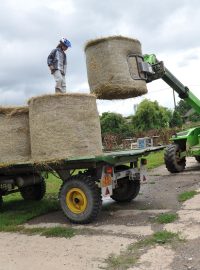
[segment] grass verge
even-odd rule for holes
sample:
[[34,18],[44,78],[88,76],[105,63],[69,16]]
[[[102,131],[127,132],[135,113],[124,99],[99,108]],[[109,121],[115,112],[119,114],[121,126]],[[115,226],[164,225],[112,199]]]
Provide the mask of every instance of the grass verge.
[[5,232],[16,232],[28,235],[39,235],[47,237],[54,237],[67,238],[71,238],[76,235],[79,231],[76,229],[69,227],[62,227],[58,226],[50,228],[36,227],[38,228],[25,228],[24,226],[20,225],[18,226],[10,226],[4,227],[2,231]]
[[62,180],[56,179],[52,174],[47,181],[47,192],[43,200],[39,201],[24,201],[19,193],[15,193],[4,197],[4,201],[3,208],[0,213],[0,231],[9,231],[19,230],[17,227],[27,222],[35,217],[51,212],[55,211],[59,209],[58,194],[61,181]]
[[164,150],[156,152],[154,152],[150,153],[146,158],[147,158],[147,168],[149,169],[153,169],[164,164]]
[[125,270],[136,264],[141,254],[141,250],[142,250],[149,247],[154,246],[157,244],[163,245],[168,244],[172,244],[176,242],[180,242],[183,241],[179,234],[170,232],[165,230],[154,233],[152,236],[151,236],[144,239],[136,243],[129,245],[129,247],[119,255],[117,255],[111,254],[104,262],[108,265],[103,269],[110,270],[117,270],[115,269]]
[[54,237],[67,238],[71,238],[77,234],[78,230],[75,229],[70,227],[61,227],[57,226],[59,227],[45,228],[27,228],[21,231],[23,233],[30,235],[38,234],[42,236],[49,237]]
[[178,219],[178,215],[175,213],[163,213],[159,215],[155,218],[155,220],[156,222],[161,224],[165,224],[173,222]]
[[187,191],[185,192],[184,192],[178,195],[178,200],[179,202],[183,202],[192,198],[199,193],[196,191]]

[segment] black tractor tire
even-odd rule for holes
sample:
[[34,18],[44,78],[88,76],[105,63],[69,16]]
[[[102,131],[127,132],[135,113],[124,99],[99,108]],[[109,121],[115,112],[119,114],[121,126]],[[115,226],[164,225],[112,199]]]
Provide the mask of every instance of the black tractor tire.
[[167,147],[164,154],[164,158],[166,167],[169,172],[173,173],[177,173],[181,172],[185,169],[186,163],[186,157],[180,158],[181,149],[179,145],[177,144],[172,144],[168,146]]
[[90,177],[86,175],[79,174],[75,176],[71,176],[67,181],[63,183],[60,189],[59,195],[59,199],[62,211],[69,220],[73,223],[82,224],[86,224],[91,222],[96,219],[101,209],[102,205],[101,189],[100,189],[95,181],[96,180],[94,177]]
[[40,201],[44,196],[46,192],[46,183],[43,178],[42,181],[36,184],[23,187],[19,189],[21,194],[22,198],[27,201]]
[[200,156],[195,156],[196,161],[200,163]]
[[[114,200],[121,203],[125,202],[129,202],[136,198],[139,193],[140,189],[140,181],[138,180],[129,180],[128,176],[124,178],[118,180],[118,187],[113,190],[113,195],[110,197]],[[124,165],[120,165],[115,168],[115,172],[129,169],[129,167]]]

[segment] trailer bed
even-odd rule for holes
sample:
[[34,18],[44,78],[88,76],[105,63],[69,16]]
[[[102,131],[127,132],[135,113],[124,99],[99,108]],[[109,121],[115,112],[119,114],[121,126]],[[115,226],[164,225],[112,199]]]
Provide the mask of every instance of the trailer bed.
[[138,149],[119,151],[104,152],[102,155],[98,156],[75,157],[55,161],[51,161],[38,163],[34,163],[29,161],[27,162],[12,164],[0,164],[0,172],[11,171],[15,170],[19,171],[23,170],[48,170],[48,168],[63,169],[65,168],[68,169],[70,168],[73,169],[77,168],[96,167],[98,163],[105,163],[113,165],[124,162],[128,162],[136,160],[140,157],[145,156],[151,153],[151,152],[155,152],[161,150],[165,148],[165,146],[159,146],[155,147],[151,147],[143,149]]

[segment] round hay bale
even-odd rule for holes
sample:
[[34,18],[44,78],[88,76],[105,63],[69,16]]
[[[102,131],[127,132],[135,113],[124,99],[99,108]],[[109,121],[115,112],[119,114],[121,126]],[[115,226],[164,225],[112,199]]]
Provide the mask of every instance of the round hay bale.
[[143,95],[143,94],[147,93],[146,83],[145,80],[136,80],[139,76],[138,70],[138,66],[135,57],[130,57],[131,54],[142,56],[141,44],[138,40],[124,37],[120,36],[113,36],[111,37],[98,39],[90,41],[85,45],[86,60],[88,79],[89,84],[91,93],[93,93],[100,99],[124,99]]
[[29,121],[29,114],[28,107],[12,107],[8,108],[0,107],[0,165],[6,164],[10,164],[8,165],[29,161],[31,153],[30,144]]
[[66,159],[72,157],[78,157],[98,155],[102,154],[102,146],[101,139],[100,122],[96,104],[96,96],[85,94],[58,94],[56,95],[46,95],[33,98],[29,100],[30,134],[31,132],[31,144],[32,160],[35,162],[41,162]]

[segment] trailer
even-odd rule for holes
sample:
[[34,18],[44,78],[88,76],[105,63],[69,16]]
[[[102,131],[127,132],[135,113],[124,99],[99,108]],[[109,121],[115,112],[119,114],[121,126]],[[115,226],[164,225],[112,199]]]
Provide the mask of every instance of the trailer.
[[19,192],[24,200],[40,200],[44,197],[46,190],[46,182],[44,176],[44,172],[51,173],[56,173],[58,177],[63,181],[58,195],[61,208],[64,214],[71,222],[75,223],[84,224],[89,223],[96,219],[101,209],[102,203],[102,198],[109,196],[114,200],[118,202],[129,202],[135,198],[139,194],[141,183],[147,182],[147,172],[146,167],[147,161],[145,157],[152,152],[163,150],[164,146],[158,146],[144,149],[138,149],[105,153],[100,156],[80,157],[49,162],[44,164],[22,163],[6,166],[0,166],[0,207],[3,207],[3,197],[12,193]]

